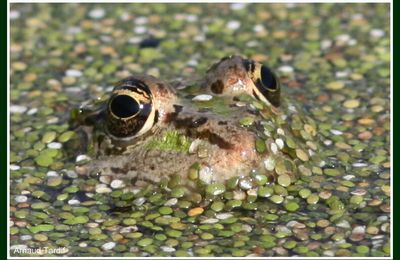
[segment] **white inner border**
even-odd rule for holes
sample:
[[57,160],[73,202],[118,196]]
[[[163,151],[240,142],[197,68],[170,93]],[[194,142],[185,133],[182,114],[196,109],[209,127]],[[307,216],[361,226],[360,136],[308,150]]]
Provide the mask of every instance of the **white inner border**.
[[[331,3],[334,1],[324,0],[311,1],[309,0],[294,0],[290,1],[276,0],[263,1],[261,0],[252,0],[254,1],[244,0],[240,1],[236,0],[226,1],[228,0],[204,1],[199,0],[183,1],[158,0],[136,1],[123,1],[119,0],[113,1],[107,1],[85,0],[80,1],[72,0],[68,1],[56,0],[51,1],[41,0],[7,0],[7,37],[7,88],[8,92],[7,97],[7,150],[10,151],[10,100],[10,31],[10,3]],[[250,257],[245,259],[286,259],[290,258],[299,259],[383,259],[393,259],[393,226],[394,222],[393,215],[393,133],[393,4],[392,0],[352,0],[348,1],[344,0],[336,0],[335,3],[390,3],[390,9],[390,91],[390,153],[391,157],[390,164],[390,172],[391,176],[390,181],[391,192],[390,201],[390,248],[391,252],[389,257]],[[63,255],[51,257],[42,257],[38,255],[34,255],[31,257],[18,257],[10,255],[10,226],[7,226],[7,257],[10,259],[53,259],[61,258],[66,259],[101,259],[105,258],[118,259],[201,259],[213,259],[217,258],[224,259],[240,259],[240,257],[172,257],[88,257],[63,257]],[[10,201],[10,170],[8,166],[7,171],[7,220],[10,220],[10,213],[9,209]],[[9,166],[10,164],[10,153],[7,153],[7,160]]]

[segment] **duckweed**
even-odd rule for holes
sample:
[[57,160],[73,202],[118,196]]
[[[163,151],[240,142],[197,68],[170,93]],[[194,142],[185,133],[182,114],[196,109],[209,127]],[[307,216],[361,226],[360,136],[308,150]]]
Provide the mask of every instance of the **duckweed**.
[[[78,257],[150,257],[154,256],[261,257],[298,255],[304,257],[390,257],[390,195],[390,73],[389,4],[298,5],[294,7],[274,4],[221,3],[208,5],[142,4],[59,4],[18,3],[11,6],[10,69],[11,80],[10,93],[10,254],[15,257],[25,256],[12,250],[25,245],[29,247],[68,247],[57,256]],[[262,167],[245,178],[233,178],[224,184],[200,182],[200,165],[194,165],[188,175],[195,193],[187,193],[180,178],[176,178],[157,187],[138,189],[127,180],[101,179],[97,172],[85,173],[83,165],[91,161],[90,152],[97,147],[81,145],[78,137],[83,133],[68,122],[71,111],[89,98],[103,96],[113,81],[134,73],[150,73],[166,80],[173,80],[182,77],[190,80],[205,71],[211,63],[226,55],[240,54],[267,64],[275,71],[281,82],[282,107],[289,106],[289,111],[270,110],[261,102],[243,96],[237,102],[265,119],[261,123],[250,117],[239,118],[242,127],[259,129],[253,141],[258,156],[264,158]],[[191,144],[185,136],[173,131],[149,144],[166,152],[187,152]],[[194,102],[203,111],[211,110],[222,116],[229,117],[232,110],[221,97],[215,96],[210,100]],[[157,39],[157,45],[142,47],[148,37]],[[323,34],[312,25],[324,30]],[[281,118],[270,113],[282,114]]]

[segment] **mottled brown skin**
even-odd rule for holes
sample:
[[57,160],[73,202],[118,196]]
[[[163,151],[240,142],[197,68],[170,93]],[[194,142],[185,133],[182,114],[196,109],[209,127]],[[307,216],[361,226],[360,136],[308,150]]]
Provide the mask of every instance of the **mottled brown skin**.
[[271,76],[277,80],[273,83],[277,89],[264,88],[262,82],[260,75],[260,69],[262,65],[251,60],[244,59],[239,56],[230,56],[232,57],[225,58],[212,66],[207,72],[205,82],[205,86],[210,89],[212,93],[223,95],[237,95],[241,93],[246,93],[266,103],[270,103],[275,107],[279,107],[280,103],[280,85],[275,74],[271,70],[267,69]]
[[[255,151],[255,142],[258,133],[253,129],[249,129],[240,125],[239,120],[246,116],[258,117],[248,106],[241,107],[236,105],[235,95],[246,93],[253,96],[255,85],[246,71],[241,57],[234,56],[216,64],[208,71],[204,81],[199,83],[203,88],[199,94],[206,93],[222,97],[231,108],[231,113],[225,116],[219,115],[210,110],[198,109],[187,95],[176,90],[167,83],[150,76],[136,75],[123,80],[116,85],[118,87],[134,79],[142,82],[148,86],[153,96],[153,104],[156,117],[154,124],[147,132],[137,136],[119,138],[110,134],[101,135],[107,121],[105,117],[93,126],[93,130],[99,132],[102,137],[100,143],[94,137],[97,157],[87,167],[88,172],[96,171],[102,174],[118,177],[125,177],[153,182],[159,182],[162,178],[177,174],[186,179],[189,168],[195,163],[200,163],[200,178],[207,183],[216,182],[222,182],[234,176],[246,176],[253,170],[263,170],[263,161],[260,154]],[[175,131],[188,138],[192,141],[191,152],[166,151],[147,147],[154,138],[160,138],[170,131]],[[199,157],[196,150],[198,144],[209,151],[205,158]]]
[[244,176],[248,174],[250,170],[260,167],[259,157],[254,150],[254,136],[249,135],[243,136],[236,134],[231,141],[239,141],[244,145],[240,147],[235,146],[231,149],[221,149],[214,145],[210,146],[211,152],[207,158],[200,158],[195,154],[190,154],[174,151],[165,151],[153,149],[145,149],[140,145],[130,148],[127,153],[120,155],[115,155],[101,156],[90,164],[90,170],[98,171],[103,175],[110,175],[119,178],[126,178],[142,180],[153,182],[159,182],[162,178],[176,174],[181,175],[185,180],[189,169],[194,163],[199,163],[201,168],[206,167],[210,168],[209,178],[205,175],[203,179],[206,182],[223,181],[234,176]]
[[[254,87],[254,84],[250,78],[243,64],[243,59],[239,56],[234,56],[231,58],[223,59],[219,62],[215,64],[207,71],[205,84],[207,85],[214,94],[233,95],[245,92],[252,96],[251,92]],[[243,84],[239,84],[240,80]]]

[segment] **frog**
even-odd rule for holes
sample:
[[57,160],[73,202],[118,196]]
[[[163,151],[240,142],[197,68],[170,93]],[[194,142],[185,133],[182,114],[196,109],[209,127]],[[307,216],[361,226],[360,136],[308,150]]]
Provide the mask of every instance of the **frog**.
[[[86,144],[86,152],[93,158],[84,167],[84,172],[120,178],[128,179],[135,183],[159,183],[173,176],[177,176],[187,182],[195,180],[205,184],[225,182],[233,178],[244,178],[255,173],[267,175],[269,181],[274,182],[279,175],[286,174],[294,181],[297,177],[299,170],[309,157],[317,154],[317,147],[312,140],[316,137],[315,124],[309,117],[302,117],[295,106],[281,96],[281,82],[276,73],[269,67],[259,62],[237,55],[233,55],[223,58],[208,68],[204,75],[194,79],[167,81],[146,74],[134,74],[117,82],[112,91],[99,100],[87,103],[79,108],[75,121],[81,132],[82,142]],[[299,150],[303,151],[299,157]]]

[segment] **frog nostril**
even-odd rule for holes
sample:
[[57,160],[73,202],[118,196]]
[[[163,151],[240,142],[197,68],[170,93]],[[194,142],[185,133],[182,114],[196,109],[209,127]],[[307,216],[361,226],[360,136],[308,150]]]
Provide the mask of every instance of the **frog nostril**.
[[222,81],[222,80],[219,79],[217,80],[211,84],[211,91],[216,94],[220,94],[222,93],[224,89],[224,85]]
[[112,113],[116,116],[120,118],[127,118],[135,115],[139,112],[140,108],[139,103],[133,98],[127,95],[118,95],[111,100],[110,108]]

